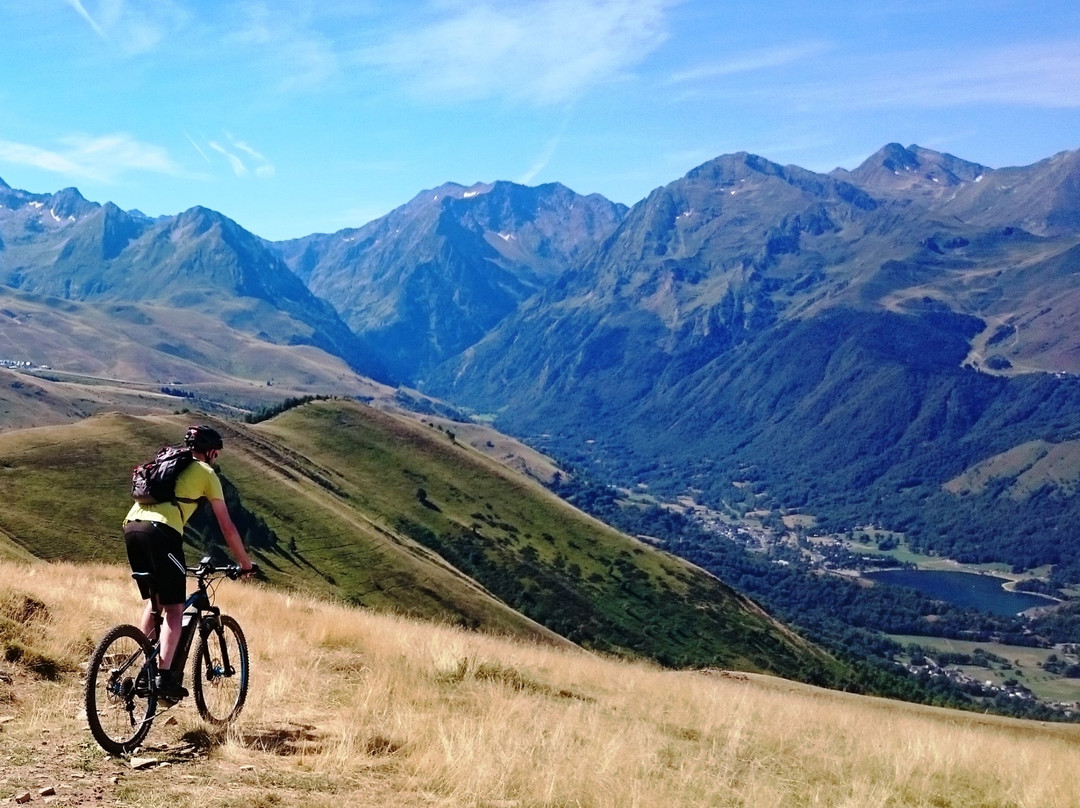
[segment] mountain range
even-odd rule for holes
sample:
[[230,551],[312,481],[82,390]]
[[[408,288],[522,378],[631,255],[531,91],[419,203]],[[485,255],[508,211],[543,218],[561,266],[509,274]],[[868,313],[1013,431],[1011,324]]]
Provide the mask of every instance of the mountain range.
[[[291,374],[292,386],[354,385],[358,376],[413,387],[489,418],[593,476],[668,496],[687,492],[719,508],[738,498],[784,514],[803,510],[831,531],[872,523],[905,531],[916,546],[966,560],[1003,560],[1023,569],[1051,563],[1063,581],[1080,581],[1074,490],[1080,480],[1080,285],[1080,152],[1066,152],[1025,167],[994,169],[919,147],[888,144],[853,171],[814,172],[744,153],[719,156],[628,208],[554,184],[530,188],[510,183],[440,186],[364,227],[277,243],[264,242],[221,215],[201,208],[157,220],[88,202],[72,189],[41,196],[0,185],[0,295],[9,301],[0,337],[30,353],[16,325],[24,308],[44,307],[72,321],[151,325],[172,312],[226,326],[214,340],[243,348],[218,352],[186,333],[139,338],[142,380],[211,372],[258,383],[268,377],[257,360],[269,346],[284,365],[291,352],[329,370]],[[131,364],[100,356],[86,340],[65,355],[83,357],[80,369],[132,378]]]
[[[817,174],[743,153],[721,157],[656,191],[634,208],[591,258],[521,307],[481,341],[429,376],[427,389],[482,412],[495,412],[504,429],[527,436],[613,482],[636,483],[670,495],[691,488],[716,507],[743,496],[748,485],[766,508],[809,511],[824,529],[839,530],[874,523],[906,532],[915,545],[968,561],[1004,560],[1021,569],[1056,563],[1069,580],[1076,580],[1073,493],[1080,475],[1074,448],[1054,469],[1018,463],[1015,447],[1067,445],[1080,434],[1080,402],[1076,272],[1080,269],[1080,153],[1066,153],[1023,169],[993,170],[923,149],[889,145],[854,171]],[[992,484],[960,491],[955,481],[996,456]]]

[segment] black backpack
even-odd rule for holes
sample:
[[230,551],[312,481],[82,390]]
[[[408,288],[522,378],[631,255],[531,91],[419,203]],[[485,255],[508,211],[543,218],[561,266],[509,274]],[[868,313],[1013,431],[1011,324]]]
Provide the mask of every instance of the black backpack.
[[138,503],[143,505],[170,502],[195,502],[195,499],[179,498],[175,496],[175,485],[180,473],[195,461],[190,447],[166,446],[160,450],[154,458],[133,468],[131,490],[132,498]]

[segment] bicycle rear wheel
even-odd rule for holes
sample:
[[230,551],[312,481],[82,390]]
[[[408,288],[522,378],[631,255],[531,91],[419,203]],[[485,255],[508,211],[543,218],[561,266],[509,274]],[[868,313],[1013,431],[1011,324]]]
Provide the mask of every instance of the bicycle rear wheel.
[[196,706],[203,719],[216,726],[224,726],[233,720],[241,711],[246,700],[249,682],[249,660],[246,639],[238,623],[230,616],[220,615],[220,627],[200,633],[191,668],[191,684]]
[[152,647],[143,633],[136,627],[129,625],[119,625],[110,630],[100,642],[91,656],[85,686],[85,708],[89,727],[95,739],[104,750],[115,755],[129,753],[138,747],[149,732],[156,709],[156,696],[151,685],[152,672],[149,663]]

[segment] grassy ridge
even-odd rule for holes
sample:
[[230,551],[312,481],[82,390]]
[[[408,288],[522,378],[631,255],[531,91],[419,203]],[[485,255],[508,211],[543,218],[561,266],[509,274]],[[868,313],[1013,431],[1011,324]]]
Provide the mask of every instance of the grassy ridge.
[[[135,303],[83,302],[44,297],[0,287],[0,359],[25,360],[55,369],[37,372],[73,382],[81,375],[113,380],[131,380],[111,390],[66,390],[79,394],[66,398],[64,389],[46,387],[44,404],[63,414],[60,403],[66,403],[69,410],[85,413],[92,399],[118,400],[129,406],[137,404],[134,387],[141,386],[156,392],[160,385],[179,386],[214,399],[260,404],[277,402],[286,395],[328,391],[366,394],[375,384],[351,371],[343,360],[311,345],[290,344],[287,334],[257,336],[244,330],[252,327],[242,319],[262,318],[258,330],[274,332],[277,325],[295,326],[295,321],[257,305],[232,302],[222,308],[179,309],[143,302]],[[0,402],[4,426],[21,425],[24,421],[14,421]],[[8,398],[7,384],[0,383],[1,400]],[[34,383],[31,378],[22,377],[27,386]]]
[[449,434],[364,407],[319,403],[296,409],[258,428],[330,469],[326,482],[378,523],[435,551],[515,608],[577,642],[615,652],[634,650],[673,664],[710,664],[800,674],[825,662],[802,643],[772,624],[753,606],[712,577],[683,562],[629,538],[576,511],[532,481],[458,444]]
[[[556,641],[555,632],[587,647],[656,658],[668,664],[719,666],[827,679],[835,663],[770,620],[753,605],[704,572],[615,531],[569,507],[535,483],[459,443],[446,432],[351,402],[312,402],[254,427],[216,421],[227,438],[221,466],[241,529],[274,583],[342,598],[353,603],[500,632]],[[131,466],[166,442],[175,441],[195,416],[133,416],[111,413],[71,425],[0,434],[0,494],[7,504],[0,516],[0,530],[38,558],[123,561],[118,527],[128,503],[127,487]],[[192,557],[214,542],[194,534]]]
[[[320,470],[247,430],[216,422],[225,434],[229,449],[221,467],[228,485],[235,482],[252,499],[233,512],[272,580],[284,585],[341,596],[355,602],[437,619],[459,620],[493,629],[542,637],[552,635],[481,592],[471,582],[428,553],[404,546],[319,486]],[[0,531],[14,538],[23,549],[40,558],[122,562],[125,556],[119,528],[130,502],[128,488],[131,467],[165,444],[177,441],[194,416],[130,416],[114,412],[67,426],[0,433],[0,495],[9,504],[0,515]],[[189,562],[218,543],[212,531],[196,530],[189,537]],[[295,552],[284,541],[279,548],[271,528],[299,547]],[[203,517],[192,523],[206,525]],[[206,542],[199,533],[211,534]]]

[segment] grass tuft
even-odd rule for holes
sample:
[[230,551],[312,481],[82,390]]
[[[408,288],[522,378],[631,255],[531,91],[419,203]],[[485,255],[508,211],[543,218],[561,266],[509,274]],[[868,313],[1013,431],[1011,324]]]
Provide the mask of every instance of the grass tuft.
[[55,680],[65,671],[73,670],[72,660],[66,660],[42,648],[49,629],[49,611],[44,603],[30,596],[9,590],[2,590],[0,594],[0,650],[5,661],[42,678]]

